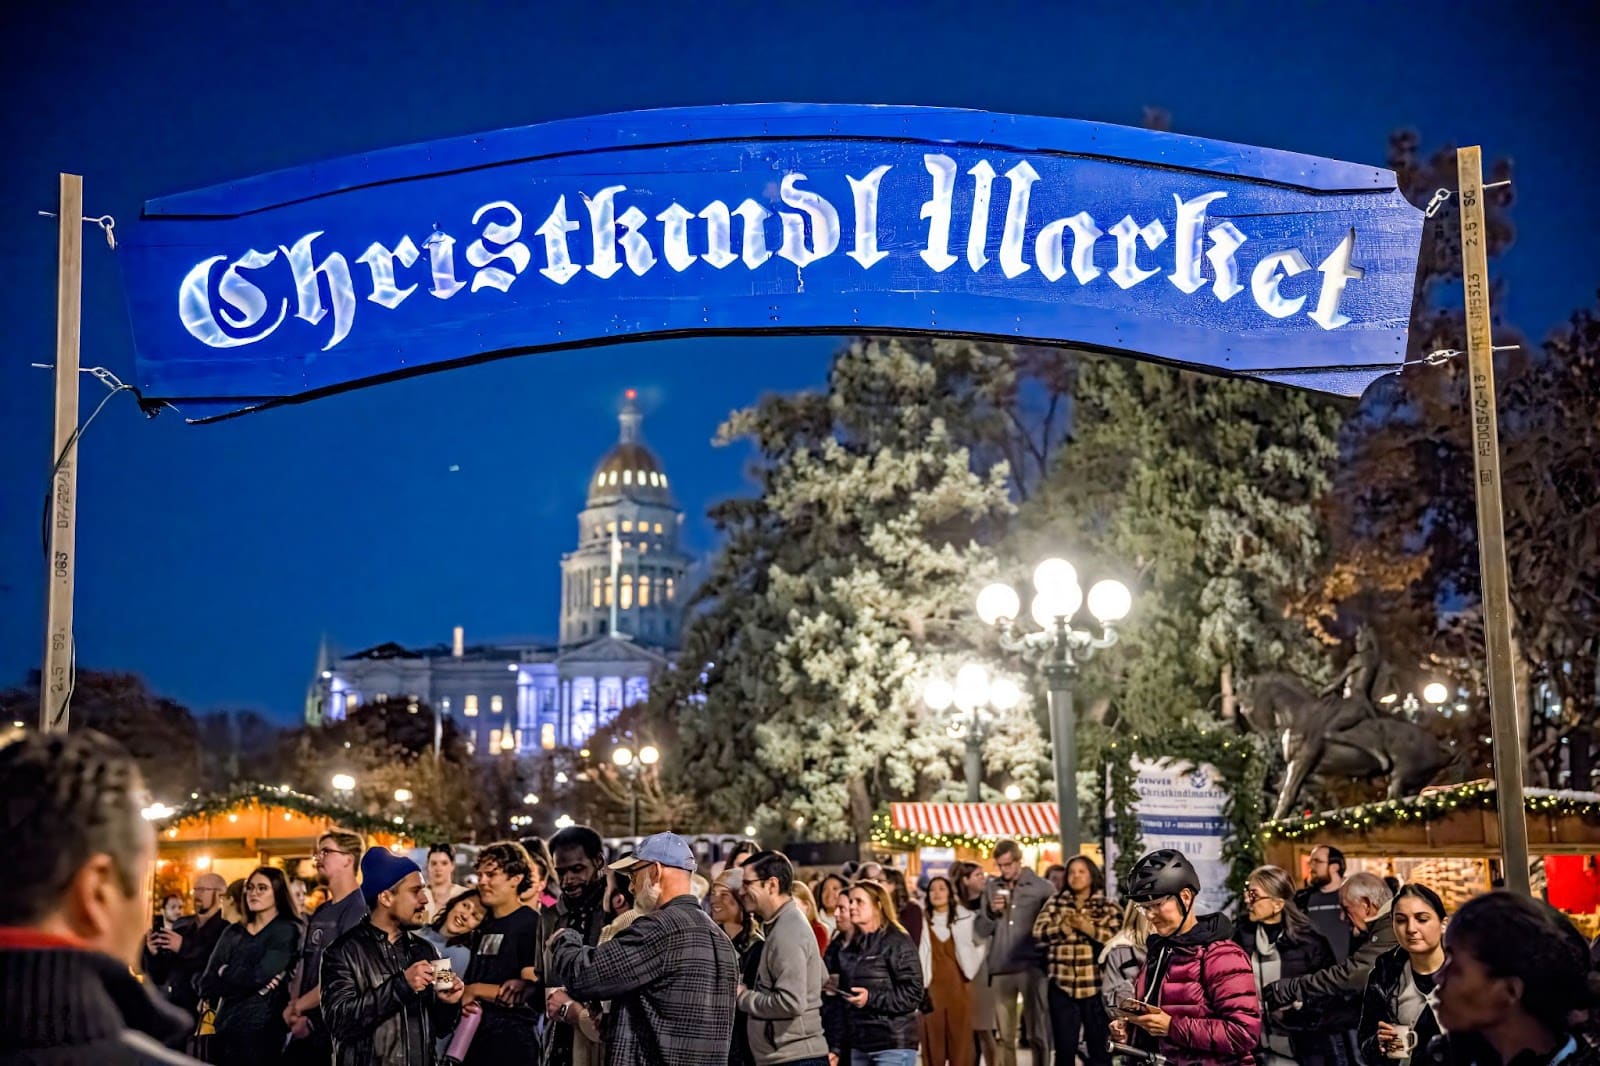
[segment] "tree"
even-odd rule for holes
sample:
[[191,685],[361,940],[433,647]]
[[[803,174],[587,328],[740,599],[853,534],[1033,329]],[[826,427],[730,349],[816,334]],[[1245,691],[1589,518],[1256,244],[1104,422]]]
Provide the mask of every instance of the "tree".
[[[1304,594],[1326,550],[1315,506],[1331,480],[1339,412],[1334,401],[1241,379],[1210,378],[1160,365],[1099,356],[1081,365],[1072,435],[1039,495],[1023,506],[1006,554],[1025,560],[1059,553],[1076,560],[1086,578],[1118,575],[1135,590],[1133,615],[1120,627],[1122,643],[1114,653],[1092,660],[1084,675],[1088,692],[1114,693],[1118,716],[1139,732],[1159,732],[1230,695],[1233,679],[1265,669],[1292,669],[1315,678],[1325,669],[1320,647],[1298,620],[1285,617],[1285,605]],[[1083,761],[1093,764],[1094,750],[1086,744]]]
[[[1005,347],[952,340],[868,340],[856,342],[836,356],[826,393],[764,398],[756,407],[734,413],[719,432],[718,443],[751,442],[757,450],[760,498],[730,501],[712,513],[726,540],[700,595],[677,668],[656,686],[653,702],[678,723],[683,747],[676,783],[701,798],[724,824],[802,825],[815,838],[867,840],[874,810],[890,796],[926,796],[948,782],[960,751],[944,720],[922,709],[919,683],[939,654],[974,644],[971,594],[994,569],[981,541],[995,538],[1010,508],[1011,468],[1004,457],[1029,421],[1011,415],[1024,392]],[[952,430],[952,419],[964,434],[983,443],[974,449]]]
[[[175,804],[201,786],[199,733],[192,713],[182,704],[154,693],[143,679],[133,673],[78,670],[71,698],[72,728],[93,728],[121,742],[139,763],[148,788],[155,799]],[[0,693],[0,704],[11,720],[36,721],[39,699],[37,674],[27,686]]]

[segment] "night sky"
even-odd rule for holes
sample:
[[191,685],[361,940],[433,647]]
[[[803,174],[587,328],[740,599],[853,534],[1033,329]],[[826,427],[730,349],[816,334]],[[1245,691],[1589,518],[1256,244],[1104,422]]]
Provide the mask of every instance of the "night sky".
[[[51,377],[27,366],[53,354],[55,228],[35,212],[54,208],[58,170],[84,174],[87,211],[133,222],[143,199],[335,155],[558,118],[650,107],[775,100],[960,106],[1138,124],[1147,105],[1170,109],[1175,131],[1378,164],[1392,127],[1418,127],[1426,145],[1473,142],[1516,161],[1518,243],[1499,269],[1509,284],[1508,318],[1535,339],[1595,298],[1600,266],[1589,191],[1600,163],[1594,125],[1596,21],[1583,4],[980,3],[614,4],[78,3],[4,5],[3,164],[5,358],[1,361],[0,686],[19,682],[38,664],[42,637],[41,505],[49,466]],[[297,715],[321,635],[346,652],[384,641],[439,643],[460,623],[471,640],[549,638],[556,628],[560,553],[572,547],[589,472],[616,435],[615,409],[625,387],[640,389],[646,439],[660,454],[686,511],[689,547],[700,553],[714,546],[705,506],[746,489],[744,452],[708,444],[720,418],[764,392],[820,385],[835,342],[813,338],[640,344],[492,362],[198,428],[166,415],[148,422],[125,396],[111,401],[81,449],[77,623],[80,668],[130,669],[197,710],[250,707],[288,722]],[[114,258],[94,230],[86,236],[83,361],[136,379]],[[104,391],[85,380],[85,416]]]

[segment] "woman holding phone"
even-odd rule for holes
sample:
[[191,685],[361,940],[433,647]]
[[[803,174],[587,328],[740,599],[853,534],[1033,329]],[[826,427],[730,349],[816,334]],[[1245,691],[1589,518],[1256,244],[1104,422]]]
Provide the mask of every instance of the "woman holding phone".
[[293,916],[293,904],[283,871],[262,865],[251,873],[244,883],[244,920],[224,930],[201,978],[200,991],[205,998],[218,1003],[211,1046],[212,1061],[233,1066],[253,1066],[276,1061],[288,1032],[281,1016],[289,995],[283,977],[295,959],[300,940],[300,926]]
[[1111,1028],[1113,1041],[1127,1042],[1131,1036],[1136,1046],[1190,1066],[1233,1066],[1252,1063],[1261,1028],[1260,999],[1246,954],[1231,938],[1231,925],[1222,915],[1194,913],[1201,883],[1187,857],[1173,849],[1161,849],[1143,856],[1134,866],[1128,882],[1128,896],[1141,906],[1151,926],[1146,963],[1137,980],[1134,1001],[1125,1002]]
[[924,990],[923,971],[917,948],[899,922],[891,894],[882,884],[862,880],[851,887],[847,895],[855,935],[838,953],[838,1000],[843,1004],[842,1033],[829,1032],[829,1053],[841,1056],[847,1047],[850,1066],[915,1066],[918,1060],[920,1013]]
[[1433,890],[1422,884],[1406,884],[1392,903],[1393,926],[1399,946],[1378,958],[1367,983],[1357,1035],[1363,1060],[1374,1065],[1385,1061],[1409,1063],[1416,1049],[1425,1047],[1441,1033],[1431,1000],[1437,975],[1445,960],[1443,937],[1446,919],[1442,900]]

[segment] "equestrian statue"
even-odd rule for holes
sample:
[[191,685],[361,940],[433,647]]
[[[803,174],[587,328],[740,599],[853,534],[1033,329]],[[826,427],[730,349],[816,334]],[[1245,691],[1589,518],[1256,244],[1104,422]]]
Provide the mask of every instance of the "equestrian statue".
[[1427,728],[1380,711],[1372,693],[1382,665],[1375,638],[1365,626],[1357,641],[1357,652],[1336,682],[1317,693],[1292,674],[1276,672],[1262,674],[1245,683],[1239,695],[1240,714],[1251,728],[1280,746],[1287,766],[1273,817],[1280,820],[1291,813],[1306,782],[1313,774],[1371,780],[1387,774],[1389,799],[1416,793],[1457,760]]

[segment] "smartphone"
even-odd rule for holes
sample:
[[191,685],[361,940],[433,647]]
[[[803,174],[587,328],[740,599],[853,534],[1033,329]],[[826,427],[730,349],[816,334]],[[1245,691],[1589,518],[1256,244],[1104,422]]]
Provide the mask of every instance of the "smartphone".
[[153,920],[152,929],[152,933],[161,933],[165,931],[165,920],[163,914],[157,913]]
[[1134,1016],[1155,1013],[1158,1009],[1151,1005],[1130,997],[1122,1000],[1118,1005],[1118,1012],[1125,1015]]

